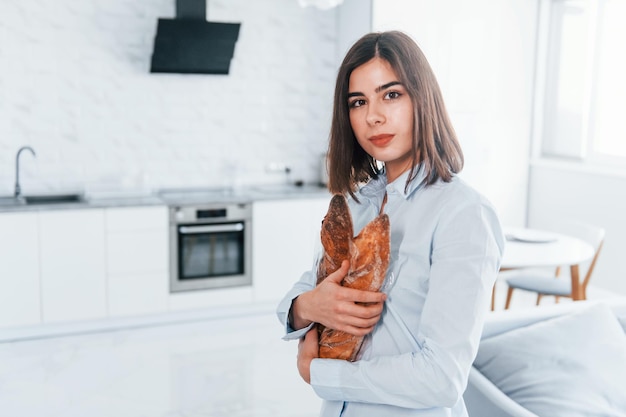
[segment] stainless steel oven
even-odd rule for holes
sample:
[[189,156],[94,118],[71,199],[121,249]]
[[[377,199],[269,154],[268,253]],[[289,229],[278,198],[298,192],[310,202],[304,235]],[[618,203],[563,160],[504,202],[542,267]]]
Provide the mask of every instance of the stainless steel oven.
[[251,231],[252,209],[249,203],[233,204],[205,204],[170,207],[170,292],[175,292],[238,286],[251,285]]

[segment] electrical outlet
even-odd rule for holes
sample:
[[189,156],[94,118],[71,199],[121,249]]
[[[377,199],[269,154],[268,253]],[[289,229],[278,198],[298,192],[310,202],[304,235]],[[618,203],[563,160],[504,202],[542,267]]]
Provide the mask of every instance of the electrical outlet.
[[269,172],[277,172],[288,173],[291,171],[290,167],[283,163],[276,163],[272,162],[274,163],[269,163],[266,167],[266,171]]

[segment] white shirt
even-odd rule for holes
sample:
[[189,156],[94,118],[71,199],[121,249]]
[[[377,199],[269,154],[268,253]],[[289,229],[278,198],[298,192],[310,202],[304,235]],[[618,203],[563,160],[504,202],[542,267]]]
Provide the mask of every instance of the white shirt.
[[[383,211],[389,215],[391,230],[391,260],[383,290],[388,294],[382,316],[374,331],[366,337],[359,360],[352,363],[344,360],[314,359],[311,364],[311,386],[324,401],[320,416],[378,416],[468,416],[462,397],[466,387],[469,371],[476,354],[504,246],[504,238],[495,210],[487,200],[456,176],[449,183],[439,181],[429,186],[422,185],[423,173],[419,175],[404,192],[408,172],[389,185],[384,174],[372,180],[357,192],[359,203],[349,199],[355,235],[378,214],[386,191],[388,198]],[[279,304],[277,311],[279,319],[286,327],[285,339],[299,339],[312,327],[294,331],[288,323],[288,313],[293,300],[300,294],[313,288],[316,282],[316,272],[315,267],[305,273]]]

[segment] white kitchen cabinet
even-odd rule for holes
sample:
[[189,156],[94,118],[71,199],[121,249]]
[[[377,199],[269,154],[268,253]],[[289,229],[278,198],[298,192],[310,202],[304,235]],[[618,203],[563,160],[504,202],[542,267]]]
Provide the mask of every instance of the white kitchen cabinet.
[[41,320],[40,286],[39,281],[38,216],[35,212],[0,213],[0,327],[38,324]]
[[311,268],[319,251],[319,237],[321,222],[327,210],[331,195],[315,198],[284,200],[260,201],[253,203],[253,259],[252,264],[254,295],[255,302],[277,302],[300,277],[303,272]]
[[108,311],[110,317],[115,317],[139,314],[162,313],[168,310],[169,285],[168,274],[169,263],[168,254],[168,212],[166,206],[154,206],[152,207],[134,207],[110,208],[105,210],[107,271]]
[[251,286],[238,286],[234,287],[220,288],[194,291],[187,291],[172,293],[169,298],[169,312],[181,312],[194,310],[198,310],[228,308],[238,306],[250,306],[253,302],[253,290]]
[[202,309],[276,303],[306,269],[311,268],[318,250],[320,225],[331,198],[324,195],[300,199],[262,200],[253,202],[252,239],[252,265],[253,285],[204,291],[192,291],[173,294],[169,293],[169,238],[167,206],[154,206],[58,209],[0,213],[0,328],[31,326],[34,335],[40,329],[55,327],[44,325],[93,320],[96,327],[107,317],[125,319],[131,316],[182,312]]
[[100,318],[106,317],[106,286],[104,216],[104,209],[79,209],[75,210],[39,211],[41,296],[43,319],[45,323]]

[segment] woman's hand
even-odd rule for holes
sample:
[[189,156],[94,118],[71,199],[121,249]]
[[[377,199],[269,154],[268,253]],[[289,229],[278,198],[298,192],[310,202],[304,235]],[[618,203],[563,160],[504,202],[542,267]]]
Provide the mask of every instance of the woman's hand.
[[384,293],[378,292],[364,291],[342,287],[340,283],[347,274],[349,269],[349,261],[344,261],[340,269],[331,274],[316,287],[312,290],[302,294],[294,301],[292,308],[292,325],[295,329],[304,328],[312,322],[320,323],[329,328],[346,332],[358,336],[362,336],[371,332],[380,318],[386,297]]
[[312,360],[319,356],[318,335],[317,327],[314,327],[308,331],[305,337],[301,338],[298,345],[297,365],[300,375],[304,381],[310,384],[310,367]]

